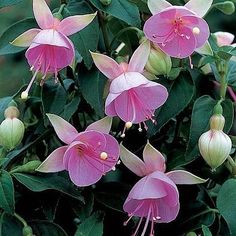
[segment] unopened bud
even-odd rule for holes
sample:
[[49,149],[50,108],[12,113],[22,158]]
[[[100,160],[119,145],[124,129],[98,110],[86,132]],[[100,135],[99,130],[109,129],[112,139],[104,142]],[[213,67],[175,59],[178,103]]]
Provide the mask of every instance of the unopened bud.
[[27,225],[26,227],[25,225],[22,231],[22,235],[25,236],[33,236],[33,231],[31,227]]
[[7,118],[1,123],[0,128],[0,143],[5,149],[9,150],[9,151],[13,149],[21,142],[24,135],[25,128],[23,122],[16,118],[10,119],[12,118]]
[[20,113],[17,107],[13,106],[9,106],[4,112],[4,114],[5,118],[9,118],[13,119],[14,118],[18,118],[20,114]]
[[210,129],[213,130],[217,130],[222,131],[224,127],[225,122],[225,118],[221,115],[213,115],[210,119]]
[[105,6],[107,6],[111,4],[112,0],[100,0],[101,4]]
[[166,54],[157,47],[156,46],[152,46],[150,52],[148,60],[146,65],[145,68],[147,71],[155,75],[166,75],[168,76],[171,70],[172,64],[170,56]]
[[214,4],[215,9],[216,8],[225,14],[230,15],[234,13],[235,11],[235,6],[233,2],[231,1],[226,1],[222,2]]

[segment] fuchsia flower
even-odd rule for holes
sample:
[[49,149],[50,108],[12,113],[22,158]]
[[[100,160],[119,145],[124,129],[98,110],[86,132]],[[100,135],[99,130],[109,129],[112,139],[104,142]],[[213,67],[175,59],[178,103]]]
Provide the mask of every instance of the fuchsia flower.
[[236,45],[236,44],[232,44],[234,40],[235,36],[232,34],[228,32],[222,32],[221,31],[217,32],[213,33],[213,34],[216,38],[218,46],[231,46],[235,47]]
[[89,24],[94,18],[97,14],[78,15],[65,18],[61,21],[53,16],[49,8],[44,0],[33,0],[33,7],[34,15],[38,24],[41,29],[31,29],[25,32],[14,40],[12,44],[16,46],[29,47],[26,53],[26,57],[30,66],[31,66],[31,70],[35,70],[33,77],[28,87],[25,92],[25,96],[27,97],[30,88],[39,71],[43,74],[42,82],[48,73],[54,73],[57,80],[57,75],[60,70],[71,64],[74,58],[75,54],[74,46],[70,39],[67,36],[71,35],[81,30]]
[[37,170],[41,172],[56,172],[64,170],[67,170],[73,183],[78,186],[87,186],[95,183],[107,172],[113,169],[117,162],[119,155],[119,145],[115,138],[108,134],[110,130],[112,120],[108,116],[92,124],[83,132],[78,133],[74,127],[59,116],[51,114],[47,114],[47,115],[55,130],[58,136],[66,145],[58,148],[50,154],[48,158],[41,164]]
[[140,45],[131,58],[129,64],[122,62],[124,63],[119,64],[110,57],[96,53],[92,53],[93,60],[98,69],[111,80],[109,95],[106,100],[105,107],[105,112],[109,117],[118,116],[125,122],[127,122],[127,128],[131,126],[134,123],[140,123],[149,119],[153,120],[154,112],[157,108],[164,104],[168,96],[168,93],[165,87],[160,84],[150,81],[141,74],[143,71],[149,56],[150,50],[150,43],[146,41]]
[[144,32],[147,38],[158,45],[165,53],[173,57],[184,58],[189,56],[197,49],[204,46],[210,34],[208,24],[202,18],[207,12],[211,6],[213,0],[191,0],[183,6],[173,6],[168,2],[164,0],[148,0],[148,4],[149,8],[153,15],[150,19],[147,20],[144,26]]
[[143,231],[141,235],[144,236],[148,226],[149,222],[151,222],[151,227],[150,236],[154,236],[154,223],[167,223],[174,220],[177,216],[180,207],[178,190],[175,184],[195,184],[204,183],[206,180],[200,178],[184,170],[177,170],[166,173],[165,157],[149,143],[145,147],[143,153],[143,161],[129,151],[121,144],[121,154],[120,154],[122,162],[133,172],[143,178],[137,182],[131,190],[125,202],[123,207],[130,217],[125,223],[125,226],[133,216],[140,217],[140,220],[133,236],[137,234],[143,219],[146,218],[146,220]]

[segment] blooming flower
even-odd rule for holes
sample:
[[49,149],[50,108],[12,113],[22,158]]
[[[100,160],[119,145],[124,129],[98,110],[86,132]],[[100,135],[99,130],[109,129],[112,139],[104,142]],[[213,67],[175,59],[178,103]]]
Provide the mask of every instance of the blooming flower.
[[41,29],[31,29],[25,32],[16,38],[12,43],[13,45],[18,46],[25,47],[29,47],[26,53],[26,57],[30,66],[31,66],[31,70],[35,70],[33,77],[28,87],[23,94],[23,97],[27,97],[30,88],[39,71],[43,74],[42,81],[43,81],[48,73],[54,73],[57,80],[57,75],[60,70],[71,64],[75,56],[75,52],[73,44],[67,36],[71,35],[81,30],[89,24],[94,18],[97,14],[78,15],[65,18],[61,21],[57,18],[53,16],[49,8],[44,0],[33,0],[33,9],[35,18],[40,28]]
[[126,127],[129,128],[134,123],[140,123],[149,119],[153,120],[154,112],[157,108],[164,104],[168,96],[168,93],[165,87],[160,84],[150,81],[141,74],[142,73],[147,62],[150,51],[150,43],[146,41],[140,45],[131,58],[129,64],[122,62],[124,63],[119,64],[110,57],[96,53],[92,53],[93,60],[98,68],[105,76],[109,78],[111,82],[110,87],[109,94],[106,100],[105,107],[105,113],[109,116],[119,116],[122,120],[126,122]]
[[111,126],[111,118],[106,117],[88,126],[84,132],[78,133],[74,127],[59,116],[51,114],[47,114],[47,115],[55,130],[58,136],[66,145],[58,148],[50,154],[48,158],[41,164],[37,170],[41,172],[56,172],[64,170],[67,170],[73,183],[78,186],[87,186],[95,183],[107,172],[113,169],[119,157],[119,147],[118,143],[109,133]]
[[148,226],[149,222],[151,222],[151,227],[150,236],[154,236],[154,223],[167,223],[174,220],[177,217],[180,207],[178,190],[175,184],[194,184],[203,183],[206,181],[184,170],[177,170],[166,173],[165,157],[149,143],[145,146],[143,153],[143,161],[124,147],[125,146],[121,145],[121,160],[131,171],[142,178],[134,186],[131,190],[123,206],[124,210],[129,214],[129,219],[125,222],[125,226],[133,216],[140,217],[140,220],[133,236],[137,235],[141,224],[144,218],[147,218],[141,235],[144,236]]
[[197,49],[201,47],[206,43],[209,36],[209,28],[207,23],[202,18],[210,8],[213,0],[191,0],[183,6],[173,6],[168,2],[164,0],[148,0],[148,4],[149,8],[153,15],[150,19],[147,20],[144,26],[144,32],[147,38],[158,45],[164,52],[173,57],[184,58],[189,56]]

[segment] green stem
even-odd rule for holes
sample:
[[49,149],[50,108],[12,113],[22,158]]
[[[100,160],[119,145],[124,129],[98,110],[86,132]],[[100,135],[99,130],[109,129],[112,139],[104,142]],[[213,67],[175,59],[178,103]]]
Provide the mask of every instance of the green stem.
[[219,74],[220,76],[220,96],[222,100],[225,100],[225,98],[227,90],[227,84],[226,77],[228,68],[226,63],[221,61],[219,62],[220,61],[216,62],[216,66]]
[[16,213],[14,213],[14,215],[24,226],[24,227],[28,226],[27,222],[19,215]]
[[59,9],[57,13],[60,14],[62,14],[62,10],[63,12],[65,5],[66,7],[66,2],[65,1],[61,1],[62,4]]
[[108,33],[106,25],[105,18],[102,12],[99,11],[98,14],[100,24],[103,36],[105,46],[107,54],[110,54],[111,50],[110,46]]

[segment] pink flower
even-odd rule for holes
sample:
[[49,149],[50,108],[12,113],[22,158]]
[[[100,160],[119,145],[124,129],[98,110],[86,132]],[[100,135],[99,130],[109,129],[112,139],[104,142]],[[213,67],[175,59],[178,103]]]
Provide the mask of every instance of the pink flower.
[[236,45],[234,44],[232,44],[234,40],[235,36],[232,34],[228,32],[222,32],[221,31],[217,32],[213,33],[213,34],[216,38],[218,46],[229,46],[231,45],[235,47]]
[[131,190],[123,206],[125,212],[129,213],[129,219],[125,222],[125,226],[133,216],[140,217],[140,220],[133,236],[137,234],[143,219],[147,218],[141,235],[144,236],[148,226],[149,222],[151,222],[151,229],[150,236],[154,236],[154,223],[167,223],[174,220],[178,214],[180,205],[179,200],[179,193],[176,184],[195,184],[204,183],[206,180],[200,178],[184,170],[177,170],[166,173],[165,157],[149,143],[145,147],[143,153],[144,162],[124,147],[125,146],[121,145],[121,154],[120,154],[122,162],[133,172],[137,175],[143,178],[138,181]]
[[48,158],[41,164],[37,170],[41,172],[56,172],[64,170],[67,170],[73,183],[78,186],[87,186],[95,183],[107,172],[113,169],[117,162],[119,155],[119,146],[117,141],[112,136],[108,134],[110,130],[112,120],[108,116],[88,126],[84,132],[78,133],[74,127],[59,116],[51,114],[47,114],[48,117],[61,141],[67,144],[66,145],[58,148],[50,154]]
[[105,107],[105,113],[109,116],[119,116],[124,122],[128,122],[127,126],[131,126],[134,123],[140,123],[152,118],[156,109],[165,103],[168,96],[168,93],[165,87],[160,84],[150,81],[141,74],[148,59],[150,51],[150,43],[146,41],[140,45],[131,58],[129,64],[124,63],[119,64],[110,57],[96,53],[91,53],[95,64],[102,73],[110,79],[110,87],[109,94],[106,100]]
[[147,20],[144,26],[144,32],[147,38],[158,45],[165,53],[173,57],[182,58],[190,56],[195,50],[204,46],[207,42],[210,33],[208,25],[202,18],[207,12],[211,6],[213,0],[191,0],[183,6],[173,6],[168,2],[164,0],[148,0],[148,4],[149,8],[153,15],[150,19]]
[[27,97],[30,88],[39,71],[43,74],[42,82],[48,73],[54,73],[57,80],[57,75],[60,70],[71,64],[74,58],[75,54],[74,46],[70,39],[67,36],[71,35],[81,30],[89,24],[94,18],[97,14],[79,15],[73,16],[65,18],[61,21],[53,16],[49,8],[44,0],[33,0],[33,7],[34,15],[38,24],[41,29],[31,29],[22,34],[11,43],[16,46],[29,47],[26,53],[26,57],[30,66],[31,66],[31,70],[35,70],[33,77],[28,87],[25,92],[25,97]]

